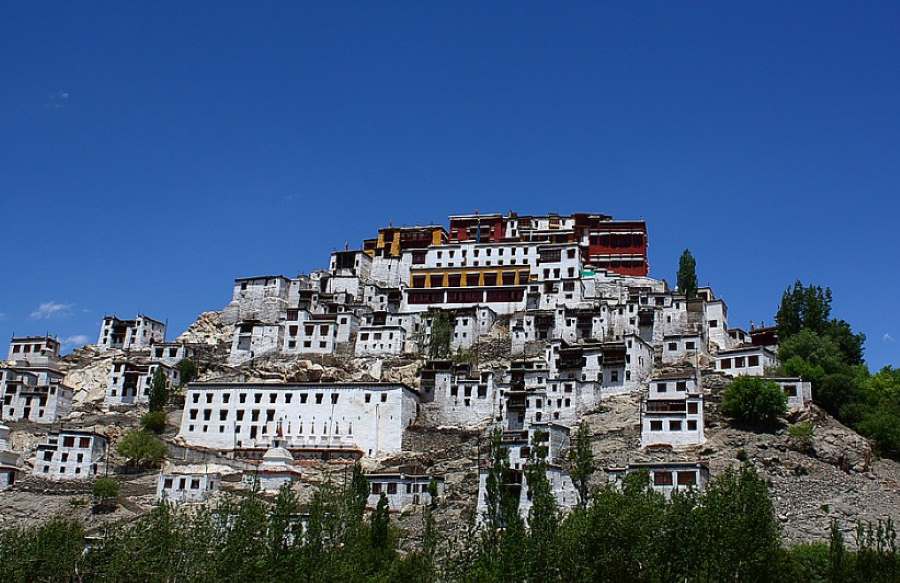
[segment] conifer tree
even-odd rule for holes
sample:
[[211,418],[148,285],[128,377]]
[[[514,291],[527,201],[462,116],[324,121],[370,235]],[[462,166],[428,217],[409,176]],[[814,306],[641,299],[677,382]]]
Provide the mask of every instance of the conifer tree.
[[164,407],[169,401],[169,392],[167,380],[161,368],[158,366],[153,375],[149,395],[149,407],[150,411],[162,411]]
[[695,297],[698,286],[696,271],[696,261],[689,249],[685,249],[680,257],[677,278],[677,286],[679,291],[689,299]]
[[579,494],[579,504],[581,508],[585,508],[587,504],[589,495],[588,486],[595,469],[595,463],[591,443],[591,434],[586,422],[582,421],[579,425],[572,442],[571,448],[569,452],[570,474]]

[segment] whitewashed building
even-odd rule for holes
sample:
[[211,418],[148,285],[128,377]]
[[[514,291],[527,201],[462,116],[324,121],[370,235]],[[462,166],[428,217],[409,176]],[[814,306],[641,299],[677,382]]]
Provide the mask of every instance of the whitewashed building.
[[50,431],[46,443],[38,445],[32,475],[51,480],[87,480],[96,477],[105,462],[108,442],[106,437],[92,431],[72,430]]
[[284,319],[284,315],[288,307],[289,294],[291,290],[292,281],[287,277],[280,275],[265,275],[259,276],[236,278],[233,285],[232,300],[223,311],[223,322],[227,324],[236,324],[242,321],[258,321],[266,323],[276,323]]
[[59,358],[60,343],[57,338],[49,336],[29,336],[25,337],[12,337],[8,354],[8,360],[18,363],[23,363],[27,366],[47,366],[56,362]]
[[0,369],[0,419],[11,421],[23,420],[38,423],[53,423],[70,413],[74,389],[63,384],[64,374],[52,368],[40,367],[10,367]]
[[804,381],[799,377],[766,377],[766,379],[775,382],[780,387],[787,397],[789,410],[794,411],[800,411],[808,409],[809,405],[812,401],[812,390],[810,381]]
[[189,445],[224,450],[270,446],[276,437],[276,430],[281,427],[285,448],[357,448],[366,456],[380,456],[401,451],[405,429],[415,421],[419,406],[419,393],[406,385],[396,383],[190,383],[186,390],[186,399],[179,437]]
[[401,326],[383,325],[379,326],[363,326],[358,330],[355,348],[355,355],[360,356],[380,356],[399,355],[405,353],[406,343],[406,330]]
[[643,463],[633,463],[623,467],[612,467],[606,469],[607,478],[610,483],[618,485],[622,484],[626,476],[638,473],[646,474],[652,489],[663,494],[668,498],[677,490],[693,489],[704,491],[710,478],[709,466],[704,462],[645,462]]
[[281,348],[283,341],[284,327],[280,324],[265,323],[260,321],[240,321],[234,325],[234,329],[231,348],[228,359],[228,365],[237,366],[252,359],[271,354],[277,353]]
[[662,446],[675,447],[702,445],[705,441],[703,395],[686,395],[681,398],[647,398],[642,401],[641,412],[641,448]]
[[135,350],[147,348],[152,344],[165,342],[166,327],[165,323],[145,315],[139,313],[134,320],[124,320],[112,315],[105,316],[102,321],[100,333],[97,344],[98,349],[102,351],[112,349]]
[[178,465],[167,462],[161,470],[157,481],[156,498],[157,502],[166,502],[176,504],[205,502],[214,492],[219,491],[222,475],[235,472],[230,467],[214,464],[192,464]]
[[161,370],[165,378],[167,386],[171,388],[178,385],[180,376],[178,368],[159,362],[137,362],[127,359],[115,359],[110,370],[104,402],[109,405],[131,405],[148,402],[153,378],[157,370]]
[[717,371],[732,376],[764,376],[768,370],[778,366],[777,354],[769,348],[761,346],[746,346],[727,350],[719,351],[715,358]]
[[193,355],[193,347],[183,342],[172,342],[170,343],[162,343],[154,344],[151,348],[150,355],[153,360],[171,367],[176,367],[183,359],[190,359]]
[[367,506],[374,509],[379,501],[381,494],[385,494],[390,512],[401,512],[411,506],[428,506],[432,504],[432,496],[429,490],[430,484],[434,482],[438,497],[443,495],[445,486],[443,478],[424,474],[399,473],[379,473],[366,475],[370,488],[370,493],[367,499]]
[[10,449],[9,437],[10,431],[7,426],[0,424],[0,491],[7,489],[15,483],[20,469],[20,460],[18,454]]

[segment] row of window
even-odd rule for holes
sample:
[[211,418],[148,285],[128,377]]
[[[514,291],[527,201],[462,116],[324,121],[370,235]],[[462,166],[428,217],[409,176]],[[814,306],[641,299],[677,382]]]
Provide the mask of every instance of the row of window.
[[448,273],[414,274],[411,279],[411,287],[415,289],[438,288],[481,287],[512,286],[527,282],[529,277],[529,270],[521,271],[504,271],[499,273],[495,272],[464,273]]
[[[668,431],[683,431],[684,424],[682,420],[668,420]],[[650,420],[650,432],[659,432],[664,431],[664,420]],[[686,431],[697,431],[697,420],[686,420]]]
[[732,368],[732,361],[734,368],[757,367],[760,363],[760,357],[757,355],[752,355],[745,357],[723,358],[719,360],[719,368],[724,370]]

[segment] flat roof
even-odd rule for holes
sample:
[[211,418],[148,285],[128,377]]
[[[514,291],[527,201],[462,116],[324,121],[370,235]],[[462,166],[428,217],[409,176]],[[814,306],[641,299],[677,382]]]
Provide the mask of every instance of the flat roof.
[[721,350],[717,353],[717,357],[721,357],[723,355],[735,354],[745,352],[750,352],[761,351],[768,352],[773,355],[775,355],[775,352],[769,348],[764,346],[748,345],[749,346],[735,348],[726,350]]
[[251,388],[278,389],[304,389],[349,387],[356,388],[364,387],[385,388],[403,388],[414,392],[418,392],[405,383],[397,382],[378,382],[349,381],[345,382],[303,382],[281,383],[249,382],[193,382],[188,384],[186,388],[211,389],[218,388],[227,389],[244,387]]
[[289,281],[291,279],[283,275],[258,275],[260,276],[255,276],[239,277],[234,279],[235,282],[242,281],[246,281],[262,279],[281,279]]

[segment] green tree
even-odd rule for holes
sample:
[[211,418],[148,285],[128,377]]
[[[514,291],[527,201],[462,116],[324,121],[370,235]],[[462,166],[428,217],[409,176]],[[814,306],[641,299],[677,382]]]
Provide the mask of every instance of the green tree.
[[153,375],[149,395],[149,407],[150,411],[161,411],[168,402],[170,397],[168,383],[165,375],[161,367],[157,367]]
[[731,382],[724,392],[721,409],[727,415],[743,422],[765,426],[771,426],[777,423],[779,417],[786,414],[788,401],[786,396],[777,383],[758,377],[742,376]]
[[158,411],[150,411],[144,414],[141,418],[141,425],[144,430],[156,433],[161,433],[165,430],[167,417],[164,411],[156,410]]
[[148,467],[159,463],[165,456],[167,452],[166,446],[157,438],[149,432],[142,430],[131,430],[124,435],[118,443],[117,450],[120,455],[126,458],[128,464],[140,467]]
[[448,312],[442,310],[432,311],[431,335],[428,348],[429,352],[429,357],[433,359],[444,359],[449,357],[453,326],[452,319]]
[[349,499],[351,502],[351,511],[361,519],[365,511],[370,490],[370,485],[364,474],[360,463],[357,462],[353,464]]
[[120,486],[118,481],[113,478],[105,477],[101,477],[96,479],[93,485],[92,492],[94,499],[101,505],[107,505],[111,500],[115,500],[119,496]]
[[180,360],[177,366],[179,371],[179,381],[182,386],[191,382],[198,377],[198,368],[195,362],[192,359],[187,358]]
[[524,472],[531,505],[528,514],[528,531],[525,556],[527,557],[527,579],[533,581],[547,581],[555,578],[558,571],[556,549],[557,530],[559,522],[559,510],[547,475],[548,467],[547,462],[549,433],[535,430],[532,441],[532,445]]
[[571,447],[569,451],[570,475],[579,493],[579,503],[582,509],[587,506],[589,494],[589,482],[595,471],[595,463],[591,443],[591,434],[586,422],[582,421],[579,425],[573,438]]
[[680,257],[677,278],[677,285],[679,292],[683,293],[687,299],[693,298],[696,294],[698,286],[696,271],[696,261],[689,249],[685,249]]

